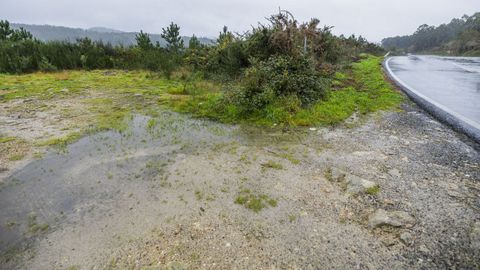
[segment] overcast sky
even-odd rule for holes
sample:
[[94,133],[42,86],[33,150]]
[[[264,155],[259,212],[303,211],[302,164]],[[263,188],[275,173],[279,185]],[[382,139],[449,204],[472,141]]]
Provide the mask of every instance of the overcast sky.
[[128,0],[0,0],[0,19],[6,19],[12,22],[35,24],[46,24],[85,28],[100,26],[126,31],[137,31],[142,30],[153,33],[159,33],[171,20],[181,26],[181,34],[215,37],[224,24],[234,31],[241,32],[249,29],[259,21],[265,23],[265,17],[277,11],[279,6],[292,12],[298,21],[306,21],[313,17],[320,19],[322,25],[336,26],[333,31],[337,34],[360,34],[372,41],[378,42],[385,37],[412,33],[421,24],[437,25],[466,14],[470,15],[480,10],[480,0],[315,0],[236,0],[232,1],[224,0]]

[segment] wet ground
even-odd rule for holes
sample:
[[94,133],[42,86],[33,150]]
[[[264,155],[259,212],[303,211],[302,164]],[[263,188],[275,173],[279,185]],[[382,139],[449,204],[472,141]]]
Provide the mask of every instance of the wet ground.
[[430,99],[442,105],[473,122],[476,128],[480,130],[480,57],[448,57],[411,55],[391,58],[389,65],[395,75],[410,87]]
[[[444,269],[451,268],[474,269],[480,267],[480,162],[479,145],[434,120],[413,105],[404,104],[404,111],[383,113],[365,118],[351,118],[348,125],[329,128],[286,130],[223,125],[161,110],[156,118],[134,115],[127,131],[120,133],[111,131],[90,135],[67,147],[52,149],[44,156],[8,173],[0,187],[0,211],[1,269],[141,269],[148,267],[179,269],[317,269],[395,269],[416,268]],[[329,179],[333,168],[379,184],[379,191],[352,195],[345,192],[345,185]],[[378,208],[390,211],[403,211],[415,219],[413,226],[395,226],[369,227],[369,218]],[[239,202],[238,197],[248,194],[276,202],[264,205],[257,213]]]

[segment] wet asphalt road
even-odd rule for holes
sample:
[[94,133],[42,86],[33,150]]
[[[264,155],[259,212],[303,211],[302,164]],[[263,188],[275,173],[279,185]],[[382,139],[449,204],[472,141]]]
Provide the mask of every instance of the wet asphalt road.
[[434,107],[440,108],[447,113],[440,115],[439,118],[454,118],[461,122],[466,123],[470,129],[477,133],[480,131],[480,57],[453,57],[423,56],[411,55],[407,56],[391,57],[386,63],[387,68],[392,76],[403,88],[407,88],[426,101]]

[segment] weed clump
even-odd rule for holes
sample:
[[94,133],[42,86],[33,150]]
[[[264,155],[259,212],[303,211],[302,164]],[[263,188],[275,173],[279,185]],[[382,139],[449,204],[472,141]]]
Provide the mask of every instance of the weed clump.
[[271,198],[264,194],[254,194],[248,189],[242,189],[236,198],[235,201],[236,204],[244,205],[247,208],[255,212],[256,213],[260,212],[263,208],[270,206],[271,207],[276,207],[277,205],[277,200]]
[[44,232],[49,228],[49,224],[45,223],[40,224],[38,223],[37,222],[37,216],[34,214],[32,214],[28,216],[27,220],[28,232],[29,232],[33,234]]
[[367,189],[366,190],[365,192],[370,195],[375,195],[379,193],[380,192],[380,188],[379,185],[376,185]]
[[271,160],[267,161],[266,163],[262,163],[261,166],[264,168],[270,168],[278,170],[282,170],[283,168],[282,164],[275,162]]

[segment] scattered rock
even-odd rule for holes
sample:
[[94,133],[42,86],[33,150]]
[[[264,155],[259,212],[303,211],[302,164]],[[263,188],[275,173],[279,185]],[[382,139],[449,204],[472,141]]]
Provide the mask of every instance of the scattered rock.
[[400,240],[406,245],[409,246],[413,243],[413,235],[409,232],[404,232],[399,235]]
[[68,93],[69,91],[69,90],[65,88],[66,89],[61,89],[60,92],[64,93]]
[[353,195],[361,193],[365,193],[372,189],[377,188],[378,188],[378,184],[374,182],[367,180],[364,179],[354,175],[348,174],[345,177],[346,188],[346,192],[349,194]]
[[368,224],[370,228],[374,228],[383,226],[404,227],[408,228],[414,226],[415,220],[411,215],[406,212],[402,211],[386,211],[382,209],[379,209],[371,215],[369,219]]
[[139,97],[144,96],[140,93],[136,93],[132,96],[137,97]]

